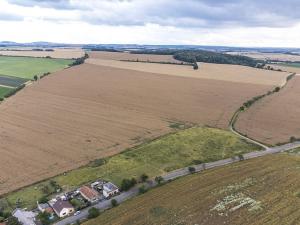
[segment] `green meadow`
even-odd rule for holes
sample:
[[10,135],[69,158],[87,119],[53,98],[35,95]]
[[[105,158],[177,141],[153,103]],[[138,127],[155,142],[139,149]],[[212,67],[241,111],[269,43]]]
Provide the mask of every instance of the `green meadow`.
[[73,60],[61,59],[44,58],[24,57],[1,56],[0,57],[0,74],[8,76],[10,76],[28,79],[32,79],[36,75],[42,75],[43,73],[50,72],[54,72],[62,69],[67,67],[67,66],[73,62]]

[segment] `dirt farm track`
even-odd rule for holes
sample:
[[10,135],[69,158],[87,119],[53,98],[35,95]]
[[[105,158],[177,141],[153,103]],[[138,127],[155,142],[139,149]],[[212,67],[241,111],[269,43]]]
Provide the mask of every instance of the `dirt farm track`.
[[234,112],[244,101],[274,88],[270,85],[262,85],[196,78],[163,75],[88,64],[78,66],[55,73],[27,87],[16,95],[8,99],[0,105],[0,140],[1,146],[0,195],[40,180],[86,164],[93,159],[115,154],[131,146],[138,144],[147,138],[152,138],[169,132],[170,121],[183,121],[222,128],[227,128],[229,120]]

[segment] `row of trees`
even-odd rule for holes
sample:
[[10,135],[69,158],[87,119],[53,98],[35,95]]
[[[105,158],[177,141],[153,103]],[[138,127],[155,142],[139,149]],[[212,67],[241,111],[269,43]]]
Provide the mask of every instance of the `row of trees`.
[[77,59],[72,63],[68,66],[74,66],[78,65],[83,64],[88,57],[89,57],[87,53],[84,53],[86,54],[82,57]]

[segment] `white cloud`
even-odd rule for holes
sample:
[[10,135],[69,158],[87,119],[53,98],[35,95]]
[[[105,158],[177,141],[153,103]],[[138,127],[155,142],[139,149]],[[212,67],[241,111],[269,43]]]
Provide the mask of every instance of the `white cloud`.
[[[33,0],[25,1],[13,0],[9,2],[5,0],[0,0],[0,25],[1,29],[0,40],[4,40],[22,42],[45,41],[71,43],[116,43],[159,44],[188,44],[211,45],[250,46],[300,47],[300,22],[296,15],[288,16],[286,5],[282,6],[281,14],[274,6],[270,11],[256,7],[265,7],[264,3],[251,4],[248,0],[237,1],[233,0],[214,1],[202,0],[198,1],[192,0],[183,1],[175,0],[145,0],[141,1],[119,0],[87,0],[83,1],[71,0],[50,1],[46,0],[39,1]],[[247,3],[247,9],[238,10]],[[294,5],[297,1],[290,0]],[[298,2],[295,7],[300,7]]]

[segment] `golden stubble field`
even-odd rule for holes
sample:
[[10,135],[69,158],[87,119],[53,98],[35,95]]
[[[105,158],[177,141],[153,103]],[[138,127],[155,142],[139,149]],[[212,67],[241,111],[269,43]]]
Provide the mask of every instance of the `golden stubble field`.
[[52,58],[59,58],[66,59],[79,58],[83,56],[84,56],[84,52],[82,49],[76,48],[65,48],[67,49],[61,48],[54,48],[53,51],[36,51],[28,49],[7,50],[1,50],[0,48],[0,55],[11,56],[20,56],[39,57],[45,57],[49,56]]
[[245,112],[241,113],[237,121],[236,126],[237,130],[244,134],[246,134],[250,137],[265,143],[273,145],[282,142],[288,142],[291,136],[298,138],[300,138],[299,116],[300,114],[300,76],[296,75],[287,85],[284,89],[279,92],[267,97],[256,103]]
[[100,214],[98,218],[88,221],[83,225],[96,225],[100,224],[113,225],[168,225],[173,224],[196,225],[218,225],[222,224],[231,225],[294,225],[299,224],[300,218],[300,192],[299,188],[300,184],[300,175],[299,171],[300,155],[283,154],[271,155],[207,171],[178,179],[172,182],[152,190],[135,198],[123,203],[117,207]]
[[296,61],[300,61],[300,55],[291,54],[277,53],[270,53],[252,52],[229,52],[226,54],[236,55],[240,55],[249,57],[260,60],[286,61],[290,61],[294,62]]
[[94,159],[115,154],[149,139],[170,132],[169,124],[173,121],[179,121],[222,128],[226,129],[230,119],[235,110],[246,100],[273,88],[273,86],[231,82],[218,80],[202,79],[194,79],[189,77],[171,76],[86,64],[69,68],[46,77],[26,88],[0,105],[0,139],[1,147],[0,194],[5,193],[35,182],[84,165]]
[[[176,76],[195,78],[201,78],[234,82],[255,84],[268,85],[279,85],[284,83],[288,73],[284,72],[271,71],[243,66],[233,65],[218,64],[204,63],[199,63],[199,70],[193,70],[192,66],[184,65],[177,65],[163,64],[153,63],[131,62],[118,61],[116,55],[117,54],[123,54],[121,53],[114,53],[111,59],[104,58],[103,55],[98,53],[91,54],[89,58],[86,61],[87,63],[97,65],[106,66],[123,69],[126,69],[144,72],[155,73],[167,75]],[[132,54],[127,53],[124,57],[128,57]],[[112,53],[107,53],[105,54],[109,55]],[[161,57],[167,57],[165,56],[158,56]],[[150,55],[152,57],[156,55]]]

